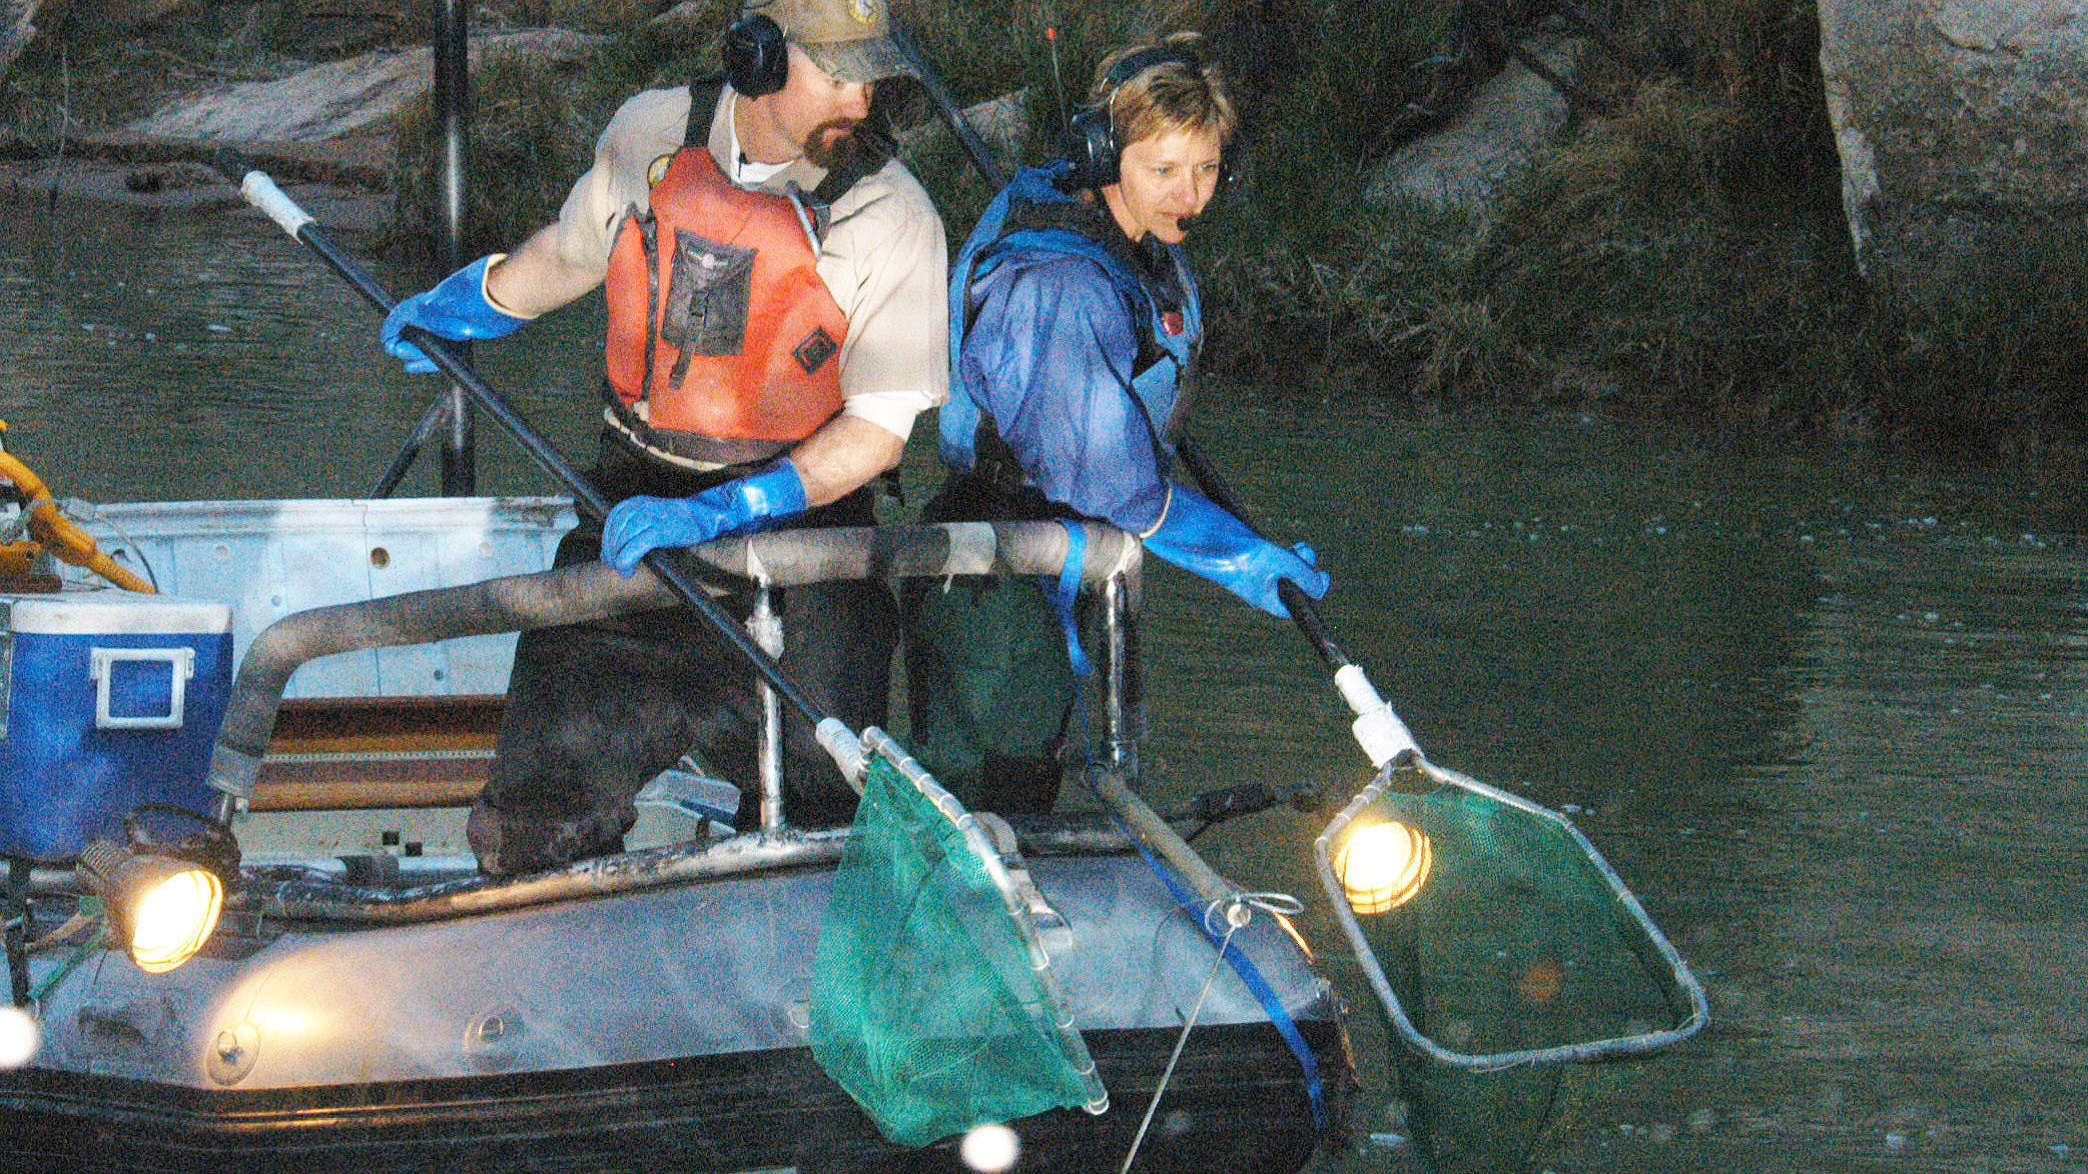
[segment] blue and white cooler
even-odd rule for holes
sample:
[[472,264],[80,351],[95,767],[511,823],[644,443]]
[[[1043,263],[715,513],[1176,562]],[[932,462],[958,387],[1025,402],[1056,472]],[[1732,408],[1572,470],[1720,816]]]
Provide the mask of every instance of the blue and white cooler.
[[0,857],[49,863],[71,860],[96,837],[119,837],[124,819],[142,804],[173,806],[204,814],[212,810],[214,795],[204,780],[230,689],[232,670],[231,615],[226,604],[99,588],[71,588],[50,594],[0,595]]

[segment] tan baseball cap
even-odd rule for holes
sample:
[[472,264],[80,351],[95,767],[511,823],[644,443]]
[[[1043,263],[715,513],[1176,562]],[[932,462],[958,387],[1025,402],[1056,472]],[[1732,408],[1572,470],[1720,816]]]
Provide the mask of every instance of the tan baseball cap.
[[826,74],[845,82],[868,83],[899,75],[915,76],[918,71],[911,60],[894,42],[887,0],[745,0],[744,15],[766,14],[782,28],[788,41],[799,46]]

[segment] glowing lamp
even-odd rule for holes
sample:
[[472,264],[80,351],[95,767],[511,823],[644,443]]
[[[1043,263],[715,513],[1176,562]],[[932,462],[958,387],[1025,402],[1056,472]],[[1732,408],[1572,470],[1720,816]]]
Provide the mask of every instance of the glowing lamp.
[[107,840],[96,840],[81,855],[77,871],[82,886],[103,898],[116,939],[126,947],[135,964],[149,973],[163,973],[179,967],[197,952],[213,933],[223,905],[224,885],[213,872],[195,864],[158,855],[142,854]]
[[1335,857],[1334,870],[1354,911],[1360,915],[1383,914],[1412,900],[1422,889],[1432,867],[1432,844],[1424,832],[1400,822],[1392,821],[1363,827],[1349,836]]
[[1020,1137],[1006,1124],[990,1123],[975,1127],[964,1136],[959,1146],[959,1156],[967,1169],[984,1174],[1000,1174],[1011,1169],[1019,1158],[1021,1149]]
[[0,1006],[0,1070],[23,1067],[32,1059],[40,1046],[41,1031],[37,1020],[25,1010],[10,1006]]

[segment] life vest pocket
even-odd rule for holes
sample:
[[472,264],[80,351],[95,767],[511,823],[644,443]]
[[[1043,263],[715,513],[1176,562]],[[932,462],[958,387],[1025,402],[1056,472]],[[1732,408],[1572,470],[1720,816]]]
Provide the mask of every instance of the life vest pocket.
[[756,252],[755,248],[719,243],[687,230],[677,229],[668,296],[660,338],[681,352],[670,379],[678,387],[691,355],[728,356],[741,354],[745,344]]

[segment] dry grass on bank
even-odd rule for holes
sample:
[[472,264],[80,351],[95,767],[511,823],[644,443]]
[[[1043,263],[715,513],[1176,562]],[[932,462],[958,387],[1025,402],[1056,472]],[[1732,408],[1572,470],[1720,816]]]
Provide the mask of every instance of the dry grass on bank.
[[[1316,377],[1436,404],[1586,406],[1713,431],[1854,437],[1959,457],[2031,456],[2076,448],[2088,433],[2080,341],[2088,312],[2088,240],[2058,234],[1962,283],[1941,303],[1902,306],[1875,295],[1855,271],[1839,200],[1839,172],[1820,88],[1816,16],[1804,0],[1669,0],[1620,23],[1636,68],[1604,57],[1584,81],[1614,113],[1577,119],[1567,142],[1511,187],[1491,220],[1363,202],[1364,170],[1319,123],[1285,121],[1290,171],[1219,216],[1233,230],[1204,245],[1223,365],[1244,376],[1295,377],[1301,357],[1317,367]],[[1344,92],[1326,85],[1290,98],[1303,110]]]

